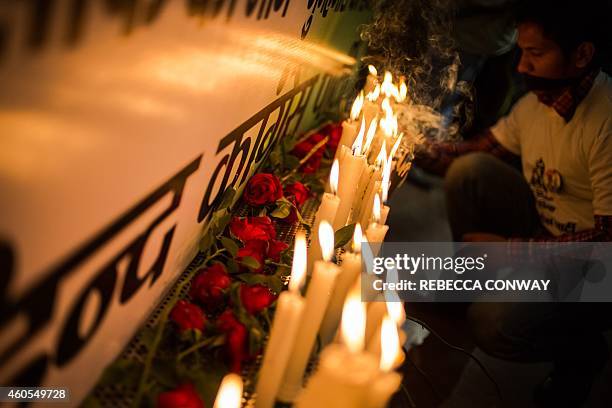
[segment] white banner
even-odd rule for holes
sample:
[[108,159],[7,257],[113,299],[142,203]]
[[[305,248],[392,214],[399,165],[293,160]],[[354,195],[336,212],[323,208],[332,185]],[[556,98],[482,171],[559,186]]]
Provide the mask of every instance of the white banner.
[[362,2],[275,0],[185,1],[30,1],[0,2],[0,385],[69,386],[73,403],[82,400],[106,366],[115,358],[164,293],[196,253],[199,237],[212,208],[229,185],[239,189],[277,140],[304,127],[305,118],[341,93],[342,75],[350,72],[356,50],[357,25],[367,17]]

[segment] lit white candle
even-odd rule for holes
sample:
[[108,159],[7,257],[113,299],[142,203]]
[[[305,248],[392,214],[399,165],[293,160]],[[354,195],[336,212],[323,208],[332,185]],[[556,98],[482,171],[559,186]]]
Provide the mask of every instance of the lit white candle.
[[364,132],[360,130],[358,137],[352,147],[352,152],[348,152],[344,153],[340,166],[340,170],[338,190],[338,195],[340,198],[340,203],[333,224],[334,232],[346,225],[358,185],[355,181],[360,179],[362,173],[366,166],[366,158],[361,154]]
[[380,250],[381,245],[384,241],[384,239],[389,228],[387,225],[382,225],[379,223],[381,218],[381,212],[380,197],[377,193],[374,200],[373,213],[374,221],[368,227],[366,231],[366,237],[370,243],[370,247],[374,256],[377,257]]
[[323,346],[329,344],[335,337],[341,317],[342,312],[342,308],[349,290],[355,283],[362,269],[361,252],[362,230],[360,224],[357,222],[354,232],[351,250],[346,252],[342,256],[341,271],[336,281],[330,302],[322,322],[319,334]]
[[364,225],[369,225],[371,220],[374,200],[374,196],[380,191],[382,180],[384,167],[387,162],[386,158],[385,143],[381,147],[374,166],[374,171],[370,179],[365,193],[363,198],[363,202],[359,213],[358,220]]
[[322,221],[326,221],[331,224],[335,219],[341,200],[337,195],[339,174],[339,163],[337,159],[335,159],[331,169],[329,181],[331,192],[323,194],[321,204],[318,209],[311,229],[310,248],[308,252],[308,262],[307,271],[311,272],[315,261],[321,259],[322,255],[321,250],[321,246],[319,242],[318,235],[319,227]]
[[369,92],[373,91],[378,83],[378,74],[377,70],[372,64],[368,65],[368,74],[364,88],[365,93],[369,93]]
[[[381,184],[381,188],[382,200],[383,204],[387,202],[390,185],[390,179],[392,160],[391,155],[387,160],[384,166]],[[390,207],[384,204],[381,210],[381,218],[380,223],[385,226],[389,213]]]
[[[401,327],[405,321],[405,313],[402,301],[388,301],[386,302],[377,302],[385,305],[386,309],[386,314],[395,324],[398,330],[401,330]],[[381,324],[384,320],[384,314],[382,319],[377,323],[378,325],[374,333],[371,337],[367,339],[366,345],[366,349],[377,357],[381,356],[381,332],[382,328]]]
[[289,363],[288,363],[283,382],[277,397],[281,402],[293,402],[302,387],[303,376],[321,324],[333,290],[336,278],[341,269],[331,262],[334,252],[334,232],[331,226],[327,221],[323,221],[320,226],[319,234],[322,248],[323,260],[316,261],[311,279],[307,289],[306,304]]
[[360,121],[358,121],[363,105],[365,97],[362,90],[357,97],[354,102],[351,109],[350,118],[342,122],[342,134],[340,140],[338,144],[338,149],[336,152],[337,156],[340,146],[344,146],[351,147],[355,140],[359,130]]
[[300,289],[306,273],[306,239],[304,233],[297,233],[295,240],[295,246],[289,290],[282,292],[278,298],[276,310],[258,381],[256,389],[256,396],[255,407],[260,408],[270,408],[274,406],[276,396],[296,338],[296,334],[300,324],[305,304],[304,300],[300,293]]
[[240,376],[231,372],[223,378],[216,398],[214,403],[213,408],[240,408],[242,405],[243,382]]
[[347,297],[343,309],[341,327],[342,344],[331,344],[322,351],[317,371],[309,381],[306,388],[298,397],[295,404],[296,408],[328,407],[341,408],[368,407],[364,403],[375,397],[369,393],[369,387],[380,375],[379,363],[374,356],[364,351],[365,317],[365,304],[360,301],[360,285],[358,281]]
[[398,366],[398,361],[401,363],[404,357],[400,347],[400,342],[396,325],[394,321],[387,316],[383,321],[380,339],[381,347],[383,351],[380,357],[380,375],[373,381],[368,390],[368,397],[365,406],[369,408],[382,408],[386,407],[393,394],[400,388],[402,378],[401,375],[391,371]]

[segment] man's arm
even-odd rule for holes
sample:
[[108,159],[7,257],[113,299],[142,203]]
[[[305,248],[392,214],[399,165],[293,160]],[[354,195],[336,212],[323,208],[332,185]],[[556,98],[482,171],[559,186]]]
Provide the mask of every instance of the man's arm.
[[520,157],[508,150],[499,143],[489,128],[470,140],[459,142],[436,143],[428,146],[415,154],[414,164],[426,171],[440,176],[444,176],[448,168],[454,159],[460,156],[473,152],[486,152],[491,154],[505,162],[514,165],[520,163]]
[[612,216],[594,215],[594,220],[595,224],[594,228],[573,233],[564,234],[559,236],[545,236],[529,238],[510,238],[509,241],[516,242],[538,242],[542,243],[547,242],[555,243],[564,242],[608,242],[612,241]]

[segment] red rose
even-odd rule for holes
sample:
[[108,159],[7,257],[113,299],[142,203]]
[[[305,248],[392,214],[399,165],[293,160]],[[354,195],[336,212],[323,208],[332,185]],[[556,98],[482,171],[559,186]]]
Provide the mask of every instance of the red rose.
[[321,133],[330,138],[327,143],[327,147],[334,153],[337,147],[342,135],[342,126],[340,122],[336,124],[329,124],[321,129]]
[[157,396],[157,408],[204,408],[204,404],[197,392],[192,384],[188,383],[181,385],[173,390],[161,393]]
[[240,374],[242,361],[248,357],[247,346],[247,329],[235,316],[232,310],[228,309],[221,314],[217,320],[217,325],[220,331],[224,333],[226,337],[225,342],[225,349],[227,357],[230,363],[230,371]]
[[190,297],[204,305],[206,310],[210,312],[221,304],[224,297],[224,292],[231,285],[231,280],[225,268],[222,264],[216,263],[208,267],[201,269],[192,281],[189,293]]
[[[299,158],[304,158],[315,146],[315,145],[323,140],[325,136],[319,133],[315,133],[305,140],[295,145],[291,153]],[[304,173],[313,173],[317,171],[320,166],[322,157],[324,152],[324,146],[321,146],[301,167],[301,171]]]
[[173,308],[169,316],[179,327],[181,332],[192,329],[202,331],[206,321],[203,311],[196,305],[184,300],[179,300]]
[[279,179],[275,175],[267,173],[260,173],[253,176],[248,182],[243,193],[243,197],[246,203],[252,206],[261,206],[271,204],[282,197],[282,187]]
[[277,297],[266,286],[259,284],[251,286],[244,284],[242,284],[240,288],[240,297],[243,307],[252,315],[260,312],[272,304]]
[[309,198],[309,189],[305,185],[300,182],[296,181],[296,182],[286,186],[284,192],[286,197],[290,198],[291,196],[295,199],[294,203],[299,207],[301,207],[305,201]]
[[276,232],[270,218],[266,216],[261,217],[247,217],[242,219],[237,217],[234,217],[230,224],[230,233],[243,242],[246,242],[252,240],[260,240],[265,241],[276,238]]
[[308,161],[302,165],[300,169],[301,169],[302,173],[306,174],[310,174],[314,173],[320,168],[322,157],[322,155],[313,155]]
[[243,248],[240,248],[237,253],[236,257],[238,261],[242,260],[246,257],[252,257],[259,263],[259,267],[252,272],[261,273],[264,268],[264,257],[267,252],[268,248],[268,244],[266,241],[256,240],[252,240],[246,242]]
[[267,257],[275,262],[279,262],[280,260],[281,253],[288,248],[288,244],[284,243],[285,242],[274,240],[268,241]]

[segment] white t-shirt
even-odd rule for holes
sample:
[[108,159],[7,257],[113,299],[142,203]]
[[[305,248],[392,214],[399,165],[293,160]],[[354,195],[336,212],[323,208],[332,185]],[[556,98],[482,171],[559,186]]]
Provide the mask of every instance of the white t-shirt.
[[538,101],[537,96],[530,92],[519,100],[508,115],[500,120],[491,130],[500,144],[510,151],[521,156],[523,173],[535,196],[537,209],[543,224],[554,236],[594,228],[594,215],[612,215],[612,79],[602,72],[596,78],[592,88],[577,108],[573,117],[568,123],[553,109]]

